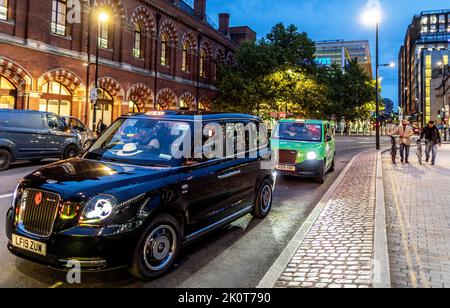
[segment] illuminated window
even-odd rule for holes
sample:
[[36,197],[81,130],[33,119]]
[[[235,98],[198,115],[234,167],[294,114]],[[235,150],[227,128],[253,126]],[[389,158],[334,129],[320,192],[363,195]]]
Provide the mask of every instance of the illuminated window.
[[439,27],[439,32],[441,32],[441,33],[446,31],[445,24],[440,24]]
[[445,24],[446,20],[446,16],[442,14],[440,15],[439,16],[439,23],[441,24]]
[[0,109],[14,109],[15,107],[16,98],[17,94],[16,89],[12,83],[7,79],[1,76],[0,77]]
[[8,18],[8,0],[0,0],[0,20],[7,20]]
[[169,66],[169,51],[168,40],[166,35],[163,35],[161,38],[161,65],[164,66]]
[[437,22],[437,16],[436,15],[432,15],[431,17],[430,15],[430,24],[436,24]]
[[437,31],[437,25],[436,24],[432,24],[431,26],[430,24],[430,32],[432,33],[436,33]]
[[108,25],[107,21],[101,21],[101,19],[98,23],[98,46],[102,48],[108,48],[109,41],[108,32]]
[[180,102],[180,107],[179,105],[180,110],[189,110],[189,106],[184,99],[181,99]]
[[141,28],[139,24],[137,24],[135,25],[134,38],[134,45],[133,54],[135,58],[141,58],[141,54],[142,54],[141,50],[142,45],[141,43],[142,37],[142,33]]
[[46,112],[52,112],[59,115],[66,116],[71,116],[71,111],[72,95],[68,88],[61,83],[52,81],[45,84],[42,88],[43,93],[41,98],[39,102],[39,110]]
[[422,25],[427,25],[428,23],[428,18],[429,17],[425,16],[423,17],[422,18],[422,22],[421,20]]
[[130,101],[129,104],[129,112],[132,113],[139,113],[140,111],[137,105],[134,101]]
[[200,67],[199,69],[200,73],[200,77],[205,78],[206,78],[207,62],[207,55],[205,51],[206,50],[202,50],[200,54]]
[[182,59],[182,71],[185,72],[189,72],[190,65],[190,61],[189,48],[187,43],[186,42],[183,46]]
[[52,11],[51,33],[64,36],[66,35],[66,28],[67,6],[67,0],[53,0]]

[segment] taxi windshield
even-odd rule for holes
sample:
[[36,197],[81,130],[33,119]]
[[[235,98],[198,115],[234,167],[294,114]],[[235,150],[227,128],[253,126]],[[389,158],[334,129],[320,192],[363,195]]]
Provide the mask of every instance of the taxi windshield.
[[148,166],[165,167],[181,166],[182,162],[182,158],[173,156],[173,147],[181,148],[175,144],[189,135],[191,129],[190,124],[184,122],[150,119],[119,119],[110,126],[91,147],[83,158],[91,159]]
[[288,140],[309,142],[322,142],[322,124],[314,124],[295,122],[291,123],[287,122],[285,123],[279,123],[276,128],[273,134],[273,139]]

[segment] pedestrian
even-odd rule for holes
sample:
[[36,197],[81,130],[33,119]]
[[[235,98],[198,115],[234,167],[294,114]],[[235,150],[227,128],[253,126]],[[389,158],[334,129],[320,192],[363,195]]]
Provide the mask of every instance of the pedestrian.
[[425,139],[426,145],[426,162],[428,163],[430,159],[430,152],[432,155],[431,160],[431,164],[435,166],[435,162],[437,154],[437,149],[438,145],[441,146],[442,142],[440,132],[436,125],[434,121],[430,121],[427,127],[424,128],[421,133],[420,137],[421,139]]
[[97,135],[99,135],[108,127],[103,123],[102,119],[99,119],[99,120],[96,127],[96,131]]
[[398,127],[396,129],[393,134],[394,135],[399,135],[400,153],[401,159],[401,163],[404,163],[409,164],[409,157],[411,142],[411,138],[414,134],[414,132],[412,128],[409,124],[409,120],[402,120],[402,124]]

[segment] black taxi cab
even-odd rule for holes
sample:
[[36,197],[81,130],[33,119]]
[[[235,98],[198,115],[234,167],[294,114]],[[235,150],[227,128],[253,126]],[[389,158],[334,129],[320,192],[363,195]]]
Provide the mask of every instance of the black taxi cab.
[[13,254],[28,260],[62,269],[75,262],[84,270],[99,270],[127,266],[133,275],[143,280],[157,278],[169,271],[182,246],[201,237],[207,233],[230,223],[248,214],[258,218],[265,218],[271,209],[275,175],[267,163],[270,158],[266,128],[258,117],[238,114],[201,114],[177,111],[155,111],[144,114],[129,114],[118,119],[98,138],[82,157],[58,162],[38,169],[21,180],[14,194],[13,204],[7,213],[6,232],[8,239],[8,248]]

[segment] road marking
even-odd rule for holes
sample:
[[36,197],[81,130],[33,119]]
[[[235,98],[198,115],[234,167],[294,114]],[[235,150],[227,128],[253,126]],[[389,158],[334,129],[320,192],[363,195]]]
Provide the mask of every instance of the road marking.
[[6,194],[4,195],[0,195],[0,199],[4,198],[8,198],[13,196],[13,194]]
[[58,282],[53,285],[48,288],[54,289],[59,287],[63,285],[63,282]]

